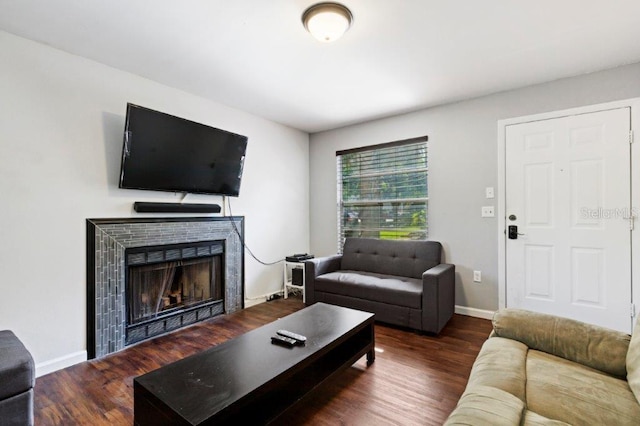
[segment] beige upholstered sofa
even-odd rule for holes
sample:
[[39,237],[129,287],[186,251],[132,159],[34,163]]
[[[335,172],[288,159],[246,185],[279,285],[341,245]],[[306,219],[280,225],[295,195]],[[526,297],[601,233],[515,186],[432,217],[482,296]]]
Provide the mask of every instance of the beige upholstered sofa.
[[640,425],[640,324],[635,327],[633,337],[623,333],[559,317],[515,309],[505,309],[496,313],[493,320],[493,332],[482,348],[473,366],[466,389],[447,421],[446,425],[609,425]]

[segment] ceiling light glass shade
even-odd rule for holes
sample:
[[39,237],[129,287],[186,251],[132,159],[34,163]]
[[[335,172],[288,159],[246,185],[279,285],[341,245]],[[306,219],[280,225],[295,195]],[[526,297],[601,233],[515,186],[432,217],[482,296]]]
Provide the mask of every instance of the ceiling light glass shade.
[[349,9],[342,5],[337,3],[318,3],[308,8],[302,15],[302,20],[305,27],[316,39],[322,42],[331,42],[340,38],[349,28],[352,22],[353,17]]

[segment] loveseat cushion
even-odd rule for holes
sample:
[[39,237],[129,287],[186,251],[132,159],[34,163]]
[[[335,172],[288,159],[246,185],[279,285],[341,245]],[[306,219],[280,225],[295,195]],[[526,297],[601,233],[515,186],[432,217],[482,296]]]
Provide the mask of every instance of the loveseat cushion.
[[459,401],[456,407],[445,423],[446,426],[458,425],[473,426],[511,426],[520,425],[525,407],[523,402],[519,399],[505,391],[496,388],[484,386],[479,386],[465,392]]
[[343,252],[341,270],[366,271],[381,274],[421,279],[423,272],[441,263],[441,255],[442,247],[440,243],[435,241],[407,241],[385,240],[369,238],[347,238],[343,246]]
[[640,420],[640,408],[626,381],[575,362],[546,353],[529,349],[526,365],[526,401],[528,409],[550,419],[555,419],[574,425],[637,425]]
[[627,380],[629,385],[637,400],[640,404],[640,316],[639,316],[634,329],[629,346],[629,349],[626,356]]
[[0,401],[27,391],[33,387],[35,383],[34,364],[33,358],[25,347],[12,331],[3,329],[0,333]]
[[603,371],[621,378],[625,378],[627,373],[625,362],[629,346],[630,335],[624,333],[562,317],[518,309],[504,309],[495,313],[493,319],[493,328],[495,335],[519,341],[531,348],[549,353]]
[[361,271],[340,270],[316,277],[315,286],[316,291],[342,295],[417,309],[421,309],[421,301],[423,288],[421,280],[404,277],[398,277]]

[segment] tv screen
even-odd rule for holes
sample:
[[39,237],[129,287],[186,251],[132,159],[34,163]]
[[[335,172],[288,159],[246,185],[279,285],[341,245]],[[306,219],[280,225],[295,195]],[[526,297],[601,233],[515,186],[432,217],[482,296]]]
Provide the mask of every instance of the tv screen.
[[247,137],[128,103],[127,108],[119,187],[123,188],[238,196],[239,194],[247,143]]

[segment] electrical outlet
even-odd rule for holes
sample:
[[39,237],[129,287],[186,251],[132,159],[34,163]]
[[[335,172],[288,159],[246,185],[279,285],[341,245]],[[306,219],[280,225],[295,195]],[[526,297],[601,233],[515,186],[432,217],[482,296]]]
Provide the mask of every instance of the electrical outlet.
[[475,270],[473,272],[473,281],[478,283],[481,282],[481,271]]
[[483,206],[481,209],[481,217],[495,217],[495,215],[494,206]]

